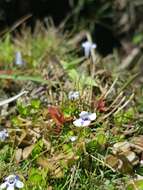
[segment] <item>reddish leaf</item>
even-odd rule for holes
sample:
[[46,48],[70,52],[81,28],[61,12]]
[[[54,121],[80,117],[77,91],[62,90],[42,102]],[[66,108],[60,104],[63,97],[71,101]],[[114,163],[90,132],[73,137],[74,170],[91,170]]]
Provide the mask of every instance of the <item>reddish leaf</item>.
[[106,111],[105,104],[105,100],[102,98],[100,98],[97,102],[97,110],[100,112],[105,112]]
[[52,106],[48,108],[48,113],[49,111],[50,116],[54,121],[56,125],[55,133],[56,131],[56,133],[60,133],[62,125],[66,122],[68,122],[72,120],[74,118],[70,117],[67,117],[65,118],[63,113],[61,112],[59,108],[55,106]]
[[63,113],[62,114],[58,107],[57,107],[52,106],[48,108],[49,113],[51,117],[55,122],[57,126],[60,126],[64,124],[65,120]]

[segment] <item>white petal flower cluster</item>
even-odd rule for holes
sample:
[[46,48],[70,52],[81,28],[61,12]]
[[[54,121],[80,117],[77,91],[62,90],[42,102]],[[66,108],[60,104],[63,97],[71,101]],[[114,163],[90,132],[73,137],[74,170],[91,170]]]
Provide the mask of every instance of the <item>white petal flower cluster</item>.
[[85,127],[90,125],[90,123],[96,119],[96,113],[92,113],[84,111],[83,111],[78,115],[81,116],[72,123],[77,127]]
[[15,188],[19,188],[19,189],[24,187],[24,186],[23,182],[20,181],[18,176],[16,175],[9,175],[9,176],[5,178],[5,182],[0,185],[0,190],[6,189],[7,190],[14,190]]

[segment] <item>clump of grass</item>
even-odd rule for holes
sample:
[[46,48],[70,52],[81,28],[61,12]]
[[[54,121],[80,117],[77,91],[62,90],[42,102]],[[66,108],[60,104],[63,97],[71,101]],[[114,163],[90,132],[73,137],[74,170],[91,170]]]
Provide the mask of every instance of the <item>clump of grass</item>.
[[1,66],[0,64],[1,68],[3,65],[4,69],[6,69],[11,68],[13,64],[11,63],[13,63],[14,47],[14,46],[11,41],[11,37],[12,36],[8,35],[4,38],[6,39],[1,39],[0,43],[0,47],[1,53],[0,58]]

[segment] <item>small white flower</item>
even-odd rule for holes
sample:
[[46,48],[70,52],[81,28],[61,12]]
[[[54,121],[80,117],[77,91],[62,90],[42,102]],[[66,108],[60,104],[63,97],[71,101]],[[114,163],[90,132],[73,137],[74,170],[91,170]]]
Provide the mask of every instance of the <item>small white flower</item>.
[[6,129],[2,129],[4,130],[0,131],[0,141],[5,141],[5,140],[9,135]]
[[15,54],[15,64],[19,66],[23,65],[24,63],[22,59],[22,56],[20,51],[17,51]]
[[81,119],[77,119],[72,123],[77,127],[85,127],[90,125],[91,121],[89,120],[84,120],[80,118]]
[[90,56],[91,52],[91,50],[96,48],[97,47],[96,44],[92,43],[88,41],[82,43],[82,47],[84,48],[84,53],[86,58],[88,58]]
[[87,120],[85,119],[92,121],[94,121],[96,118],[96,113],[92,113],[84,111],[83,111],[79,114],[80,118]]
[[84,111],[83,111],[79,114],[80,118],[75,120],[73,123],[76,127],[85,127],[90,125],[91,121],[94,121],[96,118],[96,113],[92,113]]
[[14,190],[15,188],[19,188],[19,189],[24,187],[24,186],[23,182],[20,181],[18,176],[14,175],[9,175],[9,176],[5,178],[5,182],[4,183],[0,185],[0,189],[2,190],[3,189],[10,190]]
[[79,99],[80,93],[77,91],[70,91],[68,95],[69,100],[75,100]]
[[71,142],[73,142],[77,140],[77,136],[71,136],[70,138]]

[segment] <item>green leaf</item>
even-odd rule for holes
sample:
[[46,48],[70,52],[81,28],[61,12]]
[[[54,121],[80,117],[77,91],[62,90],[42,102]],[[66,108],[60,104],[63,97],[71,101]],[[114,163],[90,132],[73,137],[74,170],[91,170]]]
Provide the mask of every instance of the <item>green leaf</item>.
[[32,168],[29,173],[29,177],[28,181],[30,184],[37,185],[42,185],[46,183],[45,176],[46,178],[46,173],[48,173],[44,170],[40,170],[36,168]]
[[72,69],[68,71],[68,74],[72,81],[77,82],[75,83],[79,83],[77,84],[82,87],[87,86],[98,86],[94,79],[92,79],[92,77],[85,75],[87,74],[82,74],[74,69]]
[[132,108],[127,109],[129,110],[123,111],[124,110],[121,111],[115,115],[114,116],[114,120],[115,124],[119,125],[122,124],[126,124],[130,122],[134,117],[135,113],[134,114],[134,109]]
[[14,48],[13,44],[11,43],[11,39],[10,35],[6,35],[5,39],[2,41],[1,39],[0,44],[0,53],[1,51],[0,56],[0,62],[5,63],[5,68],[7,68],[8,64],[11,64],[13,62]]
[[40,100],[36,99],[33,99],[31,102],[31,107],[35,109],[39,109],[40,108],[40,104],[41,104]]
[[100,145],[104,145],[106,142],[106,138],[105,134],[100,134],[102,133],[98,134],[97,135],[97,143]]
[[44,144],[42,140],[39,140],[35,146],[32,152],[32,158],[34,158],[40,154],[43,150],[43,148]]
[[17,107],[18,111],[20,115],[25,117],[30,115],[30,110],[29,106],[25,106],[21,104],[18,104]]
[[50,81],[42,79],[41,77],[37,76],[28,76],[18,75],[14,74],[16,75],[5,74],[1,74],[0,77],[0,79],[8,79],[22,81],[31,81],[40,83],[45,84],[50,84]]
[[132,183],[131,183],[127,186],[127,190],[143,190],[143,180],[135,180],[137,181],[132,181]]
[[140,34],[136,34],[133,39],[133,43],[137,45],[138,44],[141,42],[142,42],[143,38],[143,34],[141,32]]
[[89,77],[84,76],[83,78],[83,82],[85,78],[85,84],[90,86],[94,86],[97,87],[98,86],[94,79],[91,78],[93,77],[87,76]]
[[81,57],[83,58],[78,58],[73,61],[69,62],[69,63],[65,61],[61,61],[62,65],[65,70],[69,70],[73,69],[78,66],[78,64],[82,62],[85,58]]

